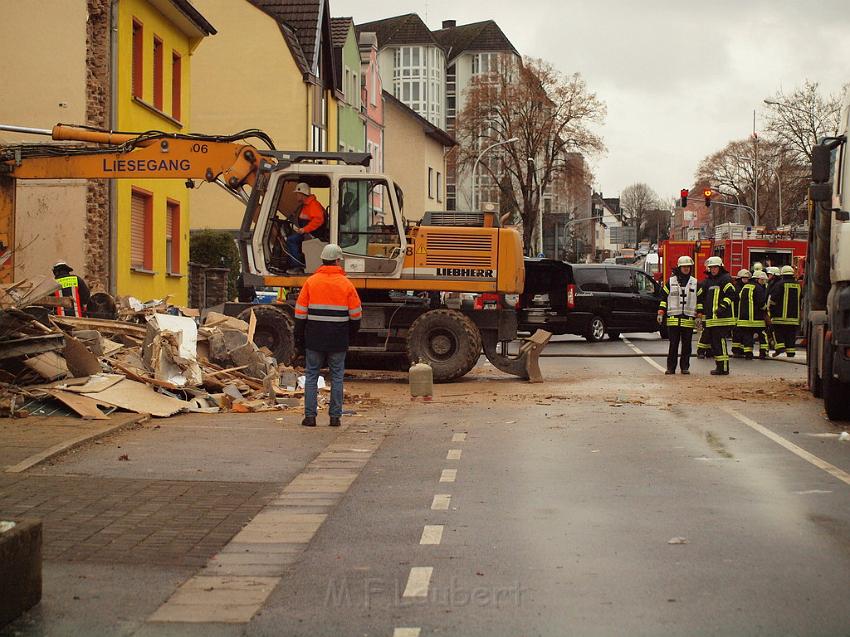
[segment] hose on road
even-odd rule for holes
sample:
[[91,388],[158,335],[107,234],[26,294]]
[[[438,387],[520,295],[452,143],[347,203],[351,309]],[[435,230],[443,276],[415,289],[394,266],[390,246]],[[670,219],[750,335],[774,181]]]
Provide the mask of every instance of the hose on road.
[[[639,358],[643,357],[660,358],[665,358],[669,355],[666,353],[626,353],[612,354],[608,353],[604,354],[555,353],[549,353],[543,352],[538,357],[555,358]],[[808,364],[802,360],[796,360],[773,358],[768,358],[769,361],[800,365],[804,365]],[[696,358],[696,354],[692,354],[690,358]]]

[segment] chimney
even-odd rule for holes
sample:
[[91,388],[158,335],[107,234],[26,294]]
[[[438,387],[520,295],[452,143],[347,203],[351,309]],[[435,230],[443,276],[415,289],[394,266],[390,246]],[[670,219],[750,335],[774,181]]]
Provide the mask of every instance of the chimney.
[[450,28],[454,28],[458,25],[456,25],[456,20],[443,20],[442,23],[442,28],[445,29]]

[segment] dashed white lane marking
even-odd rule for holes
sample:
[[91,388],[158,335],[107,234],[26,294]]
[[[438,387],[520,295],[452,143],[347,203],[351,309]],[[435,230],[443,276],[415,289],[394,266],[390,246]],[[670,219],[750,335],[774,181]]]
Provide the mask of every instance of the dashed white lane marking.
[[763,426],[749,418],[728,407],[720,407],[725,411],[744,424],[765,436],[796,455],[845,483],[850,485],[850,474],[827,462],[805,450],[781,436]]
[[462,451],[461,449],[450,449],[447,454],[446,460],[461,460]]
[[462,442],[466,440],[467,434],[468,433],[455,433],[452,438],[452,442]]
[[442,483],[446,483],[455,482],[456,477],[457,473],[457,469],[443,469],[441,474],[440,481]]
[[393,633],[393,637],[419,637],[421,632],[421,628],[415,627],[396,627]]
[[643,360],[655,368],[659,371],[664,372],[666,371],[666,369],[647,356],[645,356],[643,352],[629,341],[627,338],[623,337],[622,339],[625,344],[636,353],[642,356]]
[[451,495],[447,494],[438,494],[434,496],[431,507],[432,510],[448,510],[451,500]]
[[443,525],[425,525],[422,534],[420,541],[420,545],[437,545],[441,543],[444,527]]
[[433,567],[412,567],[408,579],[405,589],[403,593],[403,597],[427,597],[430,585],[430,581],[433,571]]

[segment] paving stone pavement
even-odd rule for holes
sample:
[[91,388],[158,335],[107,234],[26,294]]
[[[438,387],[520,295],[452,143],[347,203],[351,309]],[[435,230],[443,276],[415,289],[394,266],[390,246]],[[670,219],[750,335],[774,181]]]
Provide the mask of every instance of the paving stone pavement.
[[252,518],[277,495],[281,485],[269,482],[230,482],[121,479],[66,476],[0,475],[0,518],[17,517],[37,517],[43,519],[44,537],[43,555],[46,560],[83,561],[180,566],[203,566]]

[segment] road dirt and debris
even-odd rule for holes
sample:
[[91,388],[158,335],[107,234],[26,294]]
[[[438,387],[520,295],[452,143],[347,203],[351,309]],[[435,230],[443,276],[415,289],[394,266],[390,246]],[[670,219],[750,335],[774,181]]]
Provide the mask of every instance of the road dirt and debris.
[[[106,420],[115,409],[166,418],[182,412],[215,413],[244,413],[303,410],[303,370],[277,363],[270,351],[254,344],[254,323],[210,311],[201,320],[199,311],[167,305],[166,300],[141,303],[133,299],[119,299],[117,313],[123,319],[74,317],[51,314],[61,300],[52,296],[57,287],[44,279],[5,286],[0,290],[0,416],[22,417],[30,415],[75,414],[84,419]],[[373,405],[377,399],[349,393],[346,401],[352,405]],[[321,388],[319,402],[327,402],[329,387]]]

